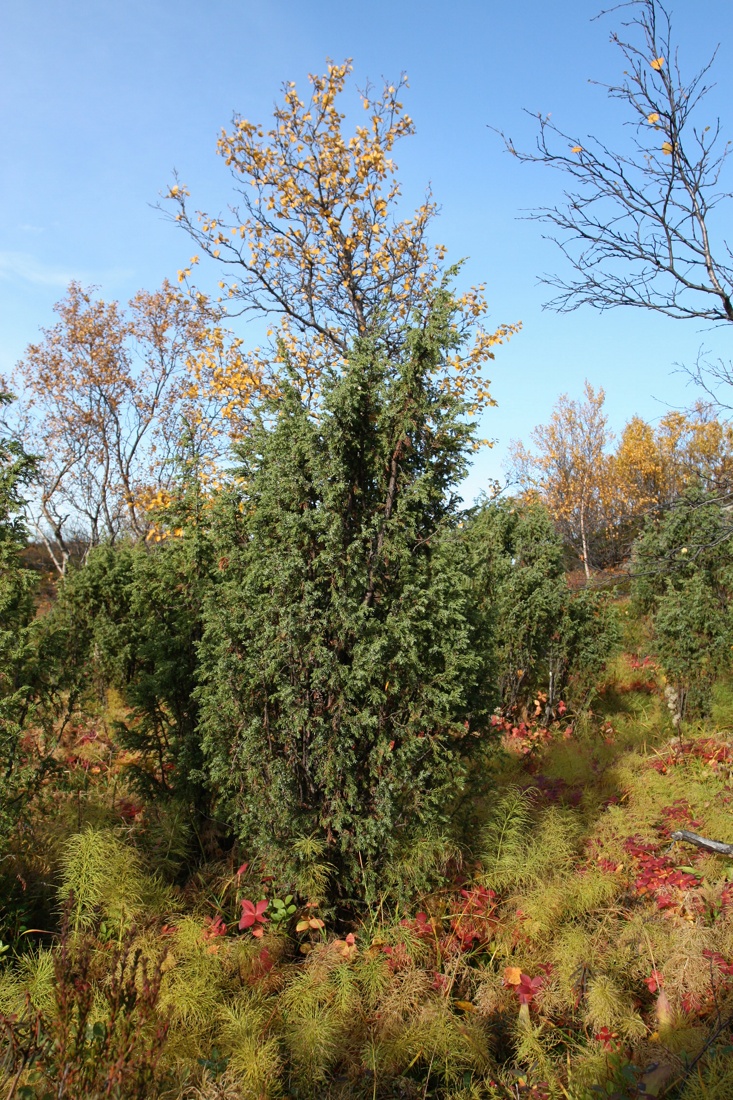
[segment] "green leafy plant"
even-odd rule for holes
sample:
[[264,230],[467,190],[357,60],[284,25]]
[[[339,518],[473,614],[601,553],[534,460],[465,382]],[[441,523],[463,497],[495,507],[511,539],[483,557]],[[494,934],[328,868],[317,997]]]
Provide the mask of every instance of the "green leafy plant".
[[189,859],[194,845],[200,850],[203,820],[207,818],[209,803],[198,734],[198,705],[195,695],[198,662],[197,647],[202,631],[202,603],[212,561],[199,515],[203,506],[195,459],[183,460],[175,501],[161,519],[165,531],[175,528],[179,534],[149,546],[138,542],[96,547],[81,567],[69,570],[52,616],[56,629],[76,639],[70,662],[77,678],[88,685],[90,667],[103,705],[110,688],[117,692],[125,708],[115,723],[115,740],[130,756],[126,775],[139,796],[145,796],[166,809],[168,824],[178,822],[167,842],[168,852]]
[[[22,519],[23,493],[34,476],[34,460],[25,453],[18,439],[0,437],[0,771],[2,775],[3,795],[0,801],[0,855],[4,854],[7,837],[19,817],[34,770],[33,762],[21,746],[21,740],[33,707],[34,697],[33,685],[36,677],[31,625],[34,607],[33,597],[37,578],[22,562],[21,553],[27,542],[27,533]],[[0,391],[0,410],[14,399],[8,394]]]
[[536,711],[547,722],[566,711],[565,699],[580,708],[588,705],[602,669],[618,647],[618,631],[608,597],[588,589],[572,594],[565,575],[563,542],[544,506],[515,500],[484,501],[465,522],[457,535],[470,563],[474,599],[470,612],[492,648],[499,701],[503,715],[517,717]]
[[296,906],[293,902],[293,895],[289,894],[284,899],[276,898],[272,899],[270,903],[271,907],[270,914],[270,918],[273,923],[277,925],[283,925],[296,911]]
[[634,598],[639,609],[651,615],[655,650],[660,664],[670,682],[670,707],[675,725],[684,717],[696,717],[709,713],[712,702],[712,685],[727,666],[733,641],[730,595],[733,588],[733,559],[727,513],[717,496],[705,493],[702,489],[690,489],[662,518],[650,520],[635,546],[632,568]]

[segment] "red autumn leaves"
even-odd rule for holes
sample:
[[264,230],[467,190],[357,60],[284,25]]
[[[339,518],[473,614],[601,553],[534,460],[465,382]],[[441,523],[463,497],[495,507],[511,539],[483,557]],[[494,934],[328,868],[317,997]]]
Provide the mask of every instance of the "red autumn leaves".
[[[261,926],[269,922],[269,918],[264,915],[269,905],[267,899],[254,902],[248,899],[242,899],[240,903],[242,910],[238,926],[241,931],[251,928],[253,936],[259,938],[263,937],[263,930]],[[245,874],[249,867],[249,862],[245,860],[237,870],[236,874],[238,879]]]
[[268,923],[269,919],[264,915],[268,907],[269,903],[265,898],[255,903],[247,899],[241,899],[242,912],[238,926],[240,930],[245,930],[251,927],[252,935],[259,938],[263,936],[263,928],[259,926]]
[[654,846],[635,836],[627,840],[624,846],[636,864],[637,870],[634,887],[638,895],[653,898],[659,910],[679,908],[682,900],[681,891],[698,890],[702,883],[697,875],[678,869],[668,857],[656,855]]
[[508,988],[513,988],[520,1005],[519,1019],[529,1023],[529,1009],[544,983],[550,968],[546,966],[545,972],[537,975],[533,978],[526,974],[518,967],[509,966],[504,969],[504,985]]

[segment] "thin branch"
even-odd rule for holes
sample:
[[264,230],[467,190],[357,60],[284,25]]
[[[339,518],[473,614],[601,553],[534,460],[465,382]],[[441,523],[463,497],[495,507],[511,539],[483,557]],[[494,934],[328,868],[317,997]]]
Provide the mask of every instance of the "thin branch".
[[560,292],[546,306],[564,313],[587,303],[600,310],[626,306],[647,309],[675,318],[729,323],[733,321],[733,269],[730,249],[725,241],[712,241],[710,213],[733,196],[732,192],[719,189],[721,175],[733,147],[730,142],[721,147],[720,120],[696,127],[692,117],[713,86],[705,82],[717,53],[685,84],[672,41],[670,17],[660,0],[636,0],[609,9],[632,8],[638,14],[624,25],[634,31],[641,42],[625,41],[614,32],[610,39],[621,51],[625,67],[623,83],[615,85],[598,84],[629,109],[635,134],[624,152],[618,152],[596,137],[576,138],[560,129],[543,113],[535,114],[538,130],[535,152],[522,152],[503,131],[497,130],[508,152],[524,163],[540,163],[563,173],[571,182],[562,203],[533,210],[526,216],[554,226],[560,232],[547,238],[556,243],[575,275],[574,279],[546,273],[540,280]]

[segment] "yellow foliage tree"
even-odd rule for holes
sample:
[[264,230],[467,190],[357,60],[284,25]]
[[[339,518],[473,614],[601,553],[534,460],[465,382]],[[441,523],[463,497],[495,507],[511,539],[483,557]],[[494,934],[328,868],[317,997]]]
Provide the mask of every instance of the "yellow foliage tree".
[[[340,101],[352,65],[329,63],[325,75],[310,75],[310,97],[301,99],[293,82],[286,84],[270,130],[235,115],[232,131],[223,131],[217,146],[234,176],[237,196],[228,218],[189,210],[187,188],[177,181],[167,194],[176,207],[175,219],[189,232],[199,250],[220,264],[222,297],[231,312],[268,314],[276,318],[270,348],[244,356],[231,374],[218,380],[223,393],[239,389],[238,370],[248,377],[263,378],[274,363],[286,361],[316,402],[323,371],[338,369],[356,338],[378,337],[389,355],[399,354],[409,319],[418,324],[429,316],[435,296],[455,269],[443,270],[444,247],[429,247],[426,234],[437,209],[429,192],[411,218],[398,217],[400,190],[392,154],[397,141],[415,132],[399,98],[407,81],[360,93],[364,122],[346,135]],[[474,408],[493,403],[481,372],[494,347],[519,327],[507,324],[490,333],[481,326],[487,305],[480,286],[459,298],[458,325],[472,332],[471,344],[442,364],[444,386],[468,398]],[[196,300],[203,295],[190,281],[199,252],[179,274],[179,281],[188,283]]]
[[[174,474],[175,458],[183,436],[203,461],[213,461],[221,449],[216,422],[223,403],[213,396],[220,374],[232,374],[231,364],[240,362],[239,347],[209,315],[167,282],[156,292],[140,291],[125,310],[116,303],[95,299],[92,292],[72,282],[65,298],[55,306],[59,321],[43,333],[43,341],[30,346],[17,369],[16,384],[23,396],[20,413],[25,446],[39,457],[37,486],[29,506],[35,532],[44,540],[58,570],[64,572],[75,540],[91,546],[106,538],[112,541],[124,532],[143,538],[151,527],[146,503],[164,493]],[[240,412],[252,390],[235,395]]]
[[675,496],[678,490],[676,473],[671,460],[673,456],[661,446],[659,433],[639,416],[634,416],[626,425],[621,435],[618,446],[609,463],[609,488],[614,500],[614,510],[617,521],[621,522],[635,518],[648,509],[657,507],[667,502],[671,493]]
[[713,415],[709,406],[698,404],[689,412],[672,411],[661,419],[656,430],[637,417],[632,418],[623,430],[618,447],[609,464],[609,478],[615,500],[614,507],[617,521],[640,518],[646,511],[660,509],[671,505],[689,485],[696,484],[712,491],[728,492],[733,474],[733,429]]
[[608,463],[606,449],[612,438],[603,409],[605,394],[602,388],[595,390],[587,380],[584,387],[584,401],[571,400],[567,394],[561,395],[554,408],[549,423],[535,428],[531,436],[536,449],[533,453],[520,442],[512,442],[510,449],[511,474],[527,495],[538,497],[547,507],[568,542],[575,550],[583,564],[587,578],[591,575],[591,544],[593,536],[606,525],[606,478]]
[[536,448],[534,453],[516,441],[511,447],[511,472],[525,495],[539,498],[549,510],[565,538],[582,560],[588,578],[593,564],[616,564],[626,558],[645,515],[669,507],[691,485],[726,494],[733,485],[733,427],[717,419],[709,406],[698,404],[689,412],[672,411],[663,417],[655,429],[636,415],[627,423],[613,452],[608,449],[613,440],[603,411],[604,390],[595,390],[585,382],[585,401],[572,401],[564,394],[558,399],[548,424],[535,429],[531,436]]

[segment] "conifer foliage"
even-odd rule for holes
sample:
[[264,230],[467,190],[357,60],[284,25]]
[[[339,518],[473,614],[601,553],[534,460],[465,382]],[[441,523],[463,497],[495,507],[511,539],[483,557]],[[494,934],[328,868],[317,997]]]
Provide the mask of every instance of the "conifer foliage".
[[461,537],[468,551],[473,590],[472,613],[495,657],[494,675],[504,716],[515,718],[533,707],[547,719],[564,713],[568,700],[574,707],[587,705],[595,679],[618,644],[617,625],[607,595],[590,587],[571,594],[565,574],[563,541],[548,510],[538,502],[500,500],[483,503],[466,524]]
[[633,590],[639,609],[652,615],[657,655],[676,693],[676,712],[679,718],[710,713],[712,682],[728,668],[733,637],[730,601],[733,588],[733,561],[731,555],[731,531],[725,499],[699,489],[689,489],[660,520],[650,519],[635,546],[633,565]]
[[[17,808],[17,785],[22,765],[19,750],[19,740],[29,705],[29,696],[25,674],[30,655],[29,623],[33,616],[33,600],[34,576],[23,564],[20,553],[26,542],[26,533],[20,516],[23,488],[32,476],[34,464],[17,439],[0,437],[0,788],[2,792],[0,803],[0,844]],[[12,399],[10,395],[0,392],[0,405],[8,405]]]
[[318,414],[314,416],[293,376],[282,373],[279,402],[264,410],[242,454],[241,489],[228,500],[219,586],[210,602],[203,660],[204,742],[215,790],[226,792],[227,811],[243,842],[285,869],[291,861],[295,836],[316,838],[334,871],[334,896],[374,898],[382,869],[412,837],[442,829],[463,779],[465,757],[479,745],[477,719],[486,713],[487,658],[467,617],[468,577],[450,536],[460,514],[453,489],[464,474],[473,437],[464,402],[435,379],[459,338],[452,327],[455,303],[445,287],[436,295],[426,324],[407,333],[400,360],[387,359],[377,340],[356,340],[345,368],[326,380]]
[[[405,838],[440,829],[461,784],[467,747],[487,702],[480,690],[484,660],[465,612],[468,582],[448,536],[459,515],[454,493],[475,440],[467,416],[492,402],[483,368],[516,325],[485,330],[482,287],[453,295],[442,246],[428,247],[428,232],[437,210],[429,194],[408,220],[403,218],[392,152],[414,129],[399,99],[405,81],[358,94],[365,121],[347,134],[341,100],[351,67],[347,61],[310,78],[310,96],[302,100],[293,84],[286,84],[270,130],[239,117],[218,144],[235,182],[228,216],[192,212],[185,186],[177,182],[168,190],[177,221],[217,268],[225,302],[235,311],[265,313],[271,318],[270,343],[242,362],[244,370],[267,381],[242,456],[241,482],[229,498],[229,518],[213,518],[221,564],[219,587],[211,598],[200,666],[203,743],[220,814],[235,825],[242,841],[294,875],[293,842],[300,836],[333,867],[334,897],[373,897],[383,869]],[[222,387],[237,389],[238,371],[221,374]],[[198,253],[178,277],[189,286]]]

